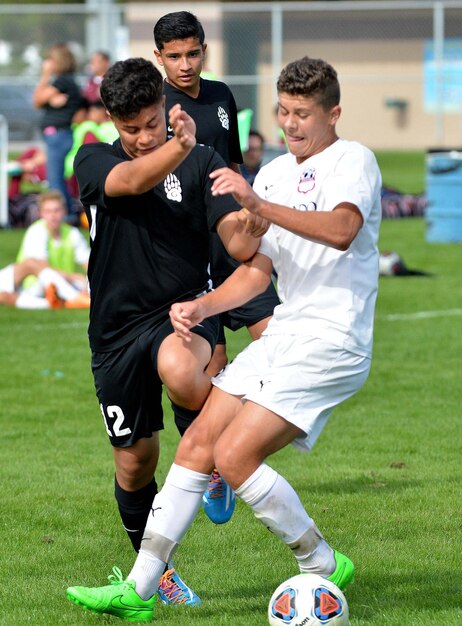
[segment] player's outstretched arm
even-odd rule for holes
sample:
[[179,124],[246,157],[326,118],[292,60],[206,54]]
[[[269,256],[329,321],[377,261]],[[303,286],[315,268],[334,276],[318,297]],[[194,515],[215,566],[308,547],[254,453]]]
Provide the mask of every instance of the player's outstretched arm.
[[213,179],[212,192],[213,195],[219,195],[232,194],[235,199],[241,207],[246,207],[251,213],[256,213],[260,204],[264,201],[254,192],[252,188],[243,177],[242,175],[235,172],[229,168],[220,168],[211,173],[209,177]]
[[227,168],[222,168],[215,171],[210,175],[214,180],[211,191],[215,195],[222,195],[231,193],[238,202],[254,214],[265,219],[269,222],[292,232],[304,238],[321,243],[340,250],[347,250],[356,236],[363,223],[363,218],[357,206],[347,202],[341,203],[331,211],[311,211],[303,212],[283,205],[272,203],[259,197],[243,179]]
[[160,182],[182,162],[191,151],[196,144],[195,133],[195,123],[187,113],[181,109],[180,105],[175,105],[171,111],[171,121],[175,134],[173,138],[149,154],[119,163],[109,172],[105,184],[105,191],[108,196],[113,197],[128,195],[139,195],[146,192]]
[[254,211],[248,209],[248,202],[252,205],[261,199],[253,191],[241,174],[236,172],[229,168],[221,168],[211,173],[210,177],[214,180],[212,187],[212,194],[216,196],[231,193],[242,208],[240,212],[228,214],[217,223],[217,231],[228,253],[238,261],[244,262],[253,257],[259,246],[259,239],[269,228],[269,222]]
[[272,264],[270,258],[264,255],[257,253],[250,262],[241,265],[215,290],[195,300],[177,303],[173,304],[170,310],[170,319],[176,334],[188,341],[192,340],[190,329],[200,323],[203,319],[235,308],[247,302],[266,289],[271,279]]
[[196,131],[196,125],[193,119],[185,111],[181,109],[181,105],[176,104],[169,110],[169,124],[173,130],[175,137],[180,143],[181,145],[190,150],[196,145],[196,139],[195,135]]

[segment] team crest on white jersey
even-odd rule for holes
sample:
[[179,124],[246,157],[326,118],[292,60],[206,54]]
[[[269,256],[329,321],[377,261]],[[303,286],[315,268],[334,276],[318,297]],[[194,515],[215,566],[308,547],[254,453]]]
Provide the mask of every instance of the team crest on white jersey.
[[169,174],[164,181],[164,188],[166,195],[168,199],[173,201],[180,202],[182,201],[182,191],[180,182],[178,178],[173,174]]
[[229,117],[227,113],[223,107],[219,106],[217,111],[218,115],[218,117],[223,127],[227,130],[229,130]]
[[311,191],[315,188],[315,177],[316,173],[314,168],[309,168],[308,170],[304,171],[300,177],[298,185],[297,191],[305,194]]

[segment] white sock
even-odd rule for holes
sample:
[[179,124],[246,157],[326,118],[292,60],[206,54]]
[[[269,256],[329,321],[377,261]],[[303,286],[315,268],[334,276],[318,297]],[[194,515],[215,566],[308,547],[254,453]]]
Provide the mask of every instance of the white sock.
[[130,573],[127,577],[127,580],[134,581],[137,594],[144,600],[151,598],[157,591],[160,579],[166,568],[166,562],[141,549],[140,550]]
[[152,537],[158,536],[174,546],[179,543],[191,525],[200,507],[203,494],[208,485],[210,475],[196,472],[173,463],[161,491],[155,496],[151,513],[148,518],[140,551],[133,567],[127,579],[135,581],[137,593],[144,599],[150,598],[157,590],[159,580],[163,573],[168,559],[162,560],[163,550]]
[[299,567],[305,571],[315,571],[320,574],[325,572],[332,573],[335,568],[335,561],[332,550],[324,540],[311,517],[306,512],[296,492],[286,480],[274,470],[264,463],[235,491],[237,496],[247,503],[252,509],[256,517],[273,533],[288,545],[299,562]]
[[333,550],[325,540],[323,538],[314,550],[305,554],[296,554],[294,550],[295,557],[298,562],[300,572],[305,573],[314,573],[323,576],[330,576],[334,571],[336,567],[336,563]]
[[56,271],[50,268],[45,268],[38,274],[38,278],[42,286],[46,288],[51,284],[55,285],[59,296],[64,300],[73,300],[80,292],[72,286],[63,276]]
[[23,309],[46,309],[50,308],[48,302],[45,298],[32,295],[26,292],[21,292],[18,297],[15,304],[16,308]]

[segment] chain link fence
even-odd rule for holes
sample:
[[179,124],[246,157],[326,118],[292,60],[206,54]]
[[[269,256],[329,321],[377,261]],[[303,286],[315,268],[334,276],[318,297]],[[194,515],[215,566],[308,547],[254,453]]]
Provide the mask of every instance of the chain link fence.
[[[342,87],[342,115],[339,130],[343,137],[359,140],[374,149],[427,149],[433,147],[453,147],[462,143],[462,0],[429,1],[352,2],[340,0],[336,2],[191,2],[188,6],[204,24],[208,46],[207,68],[230,85],[240,108],[250,108],[254,111],[253,125],[263,132],[269,142],[276,142],[278,137],[274,114],[276,99],[275,83],[281,67],[287,62],[304,55],[324,58],[337,69]],[[96,49],[107,49],[114,60],[132,55],[154,59],[152,29],[156,20],[165,13],[186,8],[183,2],[168,2],[113,4],[109,1],[87,0],[86,4],[0,4],[0,114],[9,115],[4,109],[7,87],[13,83],[24,83],[33,88],[37,79],[43,52],[52,43],[65,40],[72,45],[84,74],[89,56]]]

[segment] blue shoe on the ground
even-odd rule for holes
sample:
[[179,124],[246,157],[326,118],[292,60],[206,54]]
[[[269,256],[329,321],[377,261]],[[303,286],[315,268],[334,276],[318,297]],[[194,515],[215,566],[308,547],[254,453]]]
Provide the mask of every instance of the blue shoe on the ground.
[[220,475],[218,471],[214,469],[211,476],[207,489],[204,494],[202,499],[204,510],[210,520],[216,524],[222,524],[227,522],[231,517],[234,511],[235,505],[235,493],[227,484]]
[[177,573],[171,561],[168,565],[168,569],[162,576],[159,582],[158,593],[160,599],[164,605],[181,605],[200,606],[202,603],[200,599],[194,591],[187,586]]

